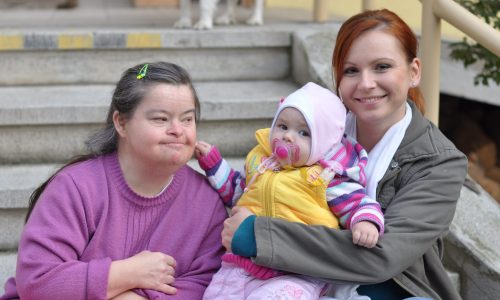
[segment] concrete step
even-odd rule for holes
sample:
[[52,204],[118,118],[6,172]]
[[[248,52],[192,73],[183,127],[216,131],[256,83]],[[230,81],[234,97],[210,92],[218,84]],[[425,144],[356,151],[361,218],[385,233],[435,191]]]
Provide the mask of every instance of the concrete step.
[[39,165],[30,165],[0,166],[0,251],[8,251],[16,249],[18,245],[20,235],[23,227],[29,201],[30,194],[57,169],[57,165],[51,164],[41,164]]
[[0,295],[3,295],[4,291],[4,285],[8,278],[15,276],[16,264],[17,255],[16,251],[0,251]]
[[46,85],[69,84],[114,84],[125,69],[136,63],[165,60],[180,64],[190,72],[194,80],[200,81],[229,80],[282,79],[290,74],[290,69],[292,38],[292,30],[286,27],[258,28],[257,27],[224,28],[212,31],[181,30],[169,29],[106,29],[36,30],[29,29],[1,32],[0,39],[4,43],[0,49],[0,85]]
[[[82,153],[87,136],[101,126],[105,118],[111,97],[113,85],[83,85],[79,86],[0,87],[0,134],[2,138],[0,145],[0,163],[7,164],[57,162],[65,161],[71,156]],[[201,121],[198,127],[198,137],[211,143],[217,143],[223,153],[232,156],[243,156],[254,144],[254,131],[259,128],[268,127],[280,99],[286,96],[298,87],[291,80],[261,80],[250,81],[195,82],[201,104]]]
[[500,294],[500,240],[498,236],[500,229],[500,205],[484,189],[469,178],[468,185],[474,188],[463,187],[458,202],[454,218],[450,227],[450,232],[446,238],[444,261],[447,267],[459,274],[460,280],[460,288],[463,299],[479,299],[496,300]]

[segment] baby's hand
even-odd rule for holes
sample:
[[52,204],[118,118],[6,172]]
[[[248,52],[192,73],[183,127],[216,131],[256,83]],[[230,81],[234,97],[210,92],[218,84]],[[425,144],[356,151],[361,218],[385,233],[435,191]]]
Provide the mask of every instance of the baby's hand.
[[195,147],[195,155],[197,159],[199,159],[209,154],[210,151],[212,147],[213,146],[203,141],[197,141]]
[[375,246],[379,238],[379,234],[377,226],[373,223],[368,221],[362,221],[353,225],[351,229],[353,238],[353,243],[364,247],[371,248]]

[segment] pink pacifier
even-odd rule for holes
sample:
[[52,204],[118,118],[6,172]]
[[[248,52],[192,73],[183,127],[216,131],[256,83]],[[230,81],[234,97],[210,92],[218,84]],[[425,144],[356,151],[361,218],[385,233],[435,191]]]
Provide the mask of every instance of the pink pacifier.
[[280,145],[275,149],[274,153],[278,156],[278,158],[283,160],[287,158],[289,155],[289,150],[286,146]]
[[277,139],[273,139],[272,144],[273,152],[281,162],[286,161],[286,165],[291,165],[299,160],[299,151],[300,153],[299,147],[293,144],[284,142],[281,140]]

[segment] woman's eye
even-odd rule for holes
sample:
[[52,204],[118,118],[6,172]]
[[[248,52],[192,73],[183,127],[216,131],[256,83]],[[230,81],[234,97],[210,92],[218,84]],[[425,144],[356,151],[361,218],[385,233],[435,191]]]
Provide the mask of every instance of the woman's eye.
[[351,75],[356,74],[358,70],[357,69],[353,67],[348,67],[350,68],[346,68],[344,71],[344,75]]
[[163,123],[168,121],[169,120],[165,117],[155,117],[151,119],[156,123]]
[[191,124],[194,120],[194,118],[192,117],[188,117],[183,119],[183,123],[187,124]]
[[384,71],[392,67],[390,66],[392,65],[386,64],[377,64],[375,69],[378,71]]

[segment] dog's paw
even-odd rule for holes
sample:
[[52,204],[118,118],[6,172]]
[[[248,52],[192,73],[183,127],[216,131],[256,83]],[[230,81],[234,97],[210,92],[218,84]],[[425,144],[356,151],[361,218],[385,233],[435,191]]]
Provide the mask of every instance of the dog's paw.
[[229,14],[225,14],[223,15],[222,15],[216,19],[215,23],[219,25],[225,25],[236,24],[237,22],[234,16],[228,15]]
[[194,25],[194,29],[199,30],[207,30],[212,29],[213,25],[211,20],[207,20],[201,19]]
[[192,26],[191,19],[189,18],[182,18],[175,22],[173,27],[181,29],[184,28],[191,28]]
[[256,16],[251,16],[246,22],[246,24],[250,25],[257,26],[263,25],[263,21],[262,17]]

